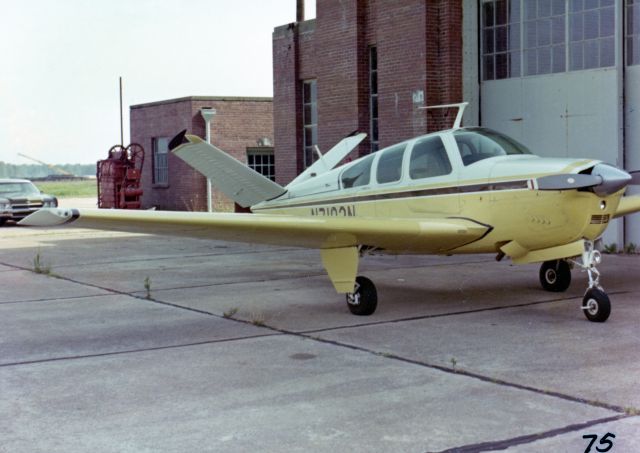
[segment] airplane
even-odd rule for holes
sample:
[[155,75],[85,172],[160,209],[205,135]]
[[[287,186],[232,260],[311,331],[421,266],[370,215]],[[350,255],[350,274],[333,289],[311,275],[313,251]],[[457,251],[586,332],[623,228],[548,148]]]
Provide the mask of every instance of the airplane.
[[485,128],[460,126],[467,102],[433,107],[458,109],[452,128],[412,138],[339,166],[367,135],[354,132],[323,155],[316,147],[317,160],[284,188],[199,137],[181,132],[170,141],[170,151],[213,181],[213,185],[251,213],[223,213],[44,208],[22,220],[20,225],[45,226],[68,224],[82,228],[163,234],[319,249],[322,263],[337,293],[346,294],[347,306],[352,314],[364,316],[374,314],[378,301],[376,286],[370,279],[358,275],[359,258],[371,254],[432,254],[441,255],[495,253],[498,261],[508,256],[514,264],[540,263],[539,280],[545,291],[564,292],[570,284],[573,266],[587,271],[588,285],[581,306],[588,321],[605,322],[611,313],[610,299],[600,284],[598,265],[603,260],[596,243],[612,219],[640,211],[640,195],[623,196],[627,185],[640,183],[640,174],[628,172],[594,159],[545,158],[534,155],[522,144],[504,134]]

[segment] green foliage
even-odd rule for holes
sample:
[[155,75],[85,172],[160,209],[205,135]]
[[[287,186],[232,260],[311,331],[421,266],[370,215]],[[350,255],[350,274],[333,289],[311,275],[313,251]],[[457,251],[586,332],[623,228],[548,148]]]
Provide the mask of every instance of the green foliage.
[[603,252],[609,254],[614,254],[618,253],[618,248],[616,243],[612,243],[610,244],[605,244]]
[[[36,164],[21,164],[19,165],[7,163],[0,161],[0,178],[23,178],[27,179],[43,177],[53,174],[58,174],[60,173],[44,165]],[[56,166],[68,172],[78,176],[96,175],[96,164],[62,164]]]
[[72,197],[97,197],[97,181],[95,180],[57,181],[38,181],[34,184],[44,193],[55,196],[59,198]]
[[626,254],[636,254],[637,252],[637,246],[635,243],[631,242],[627,244],[626,243],[624,250]]

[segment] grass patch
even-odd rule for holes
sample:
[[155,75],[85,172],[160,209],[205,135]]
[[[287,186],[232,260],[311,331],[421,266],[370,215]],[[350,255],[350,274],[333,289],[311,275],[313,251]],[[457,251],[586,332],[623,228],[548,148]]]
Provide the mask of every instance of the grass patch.
[[51,274],[51,266],[49,265],[45,265],[42,259],[40,252],[38,252],[35,256],[33,260],[33,271],[38,274],[42,274],[47,275]]
[[70,197],[97,197],[97,182],[94,178],[93,180],[69,181],[57,181],[35,182],[35,185],[44,193],[55,196],[59,198]]

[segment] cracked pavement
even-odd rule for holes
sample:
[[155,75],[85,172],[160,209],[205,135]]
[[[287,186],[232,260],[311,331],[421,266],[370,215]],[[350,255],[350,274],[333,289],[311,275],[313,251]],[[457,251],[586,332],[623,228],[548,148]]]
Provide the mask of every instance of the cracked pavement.
[[[572,285],[566,293],[547,293],[538,286],[538,266],[513,266],[487,255],[450,257],[374,256],[361,260],[360,273],[374,280],[379,292],[379,310],[370,317],[353,317],[323,272],[318,251],[74,229],[30,229],[7,225],[0,234],[0,452],[279,451],[584,451],[589,442],[582,435],[615,433],[613,451],[640,451],[640,306],[640,256],[604,256],[602,283],[612,299],[612,315],[605,324],[589,323],[579,309],[587,277],[574,269]],[[34,273],[34,257],[39,256],[44,273]]]

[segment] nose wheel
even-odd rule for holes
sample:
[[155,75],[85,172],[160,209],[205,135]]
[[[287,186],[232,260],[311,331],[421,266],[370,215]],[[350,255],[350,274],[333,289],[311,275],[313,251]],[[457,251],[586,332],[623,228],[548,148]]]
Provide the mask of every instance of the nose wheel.
[[377,291],[372,281],[367,278],[362,276],[358,276],[355,283],[354,292],[346,294],[347,306],[352,314],[360,316],[367,316],[372,314],[375,312],[377,305]]
[[585,315],[589,321],[596,322],[605,322],[609,317],[611,310],[611,306],[609,298],[605,292],[597,288],[591,288],[587,290],[583,299],[583,304],[582,308]]

